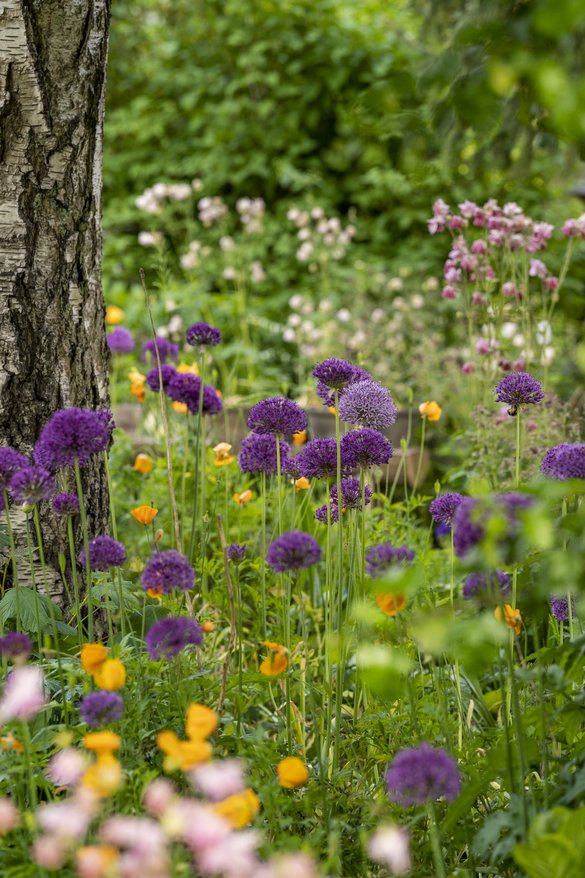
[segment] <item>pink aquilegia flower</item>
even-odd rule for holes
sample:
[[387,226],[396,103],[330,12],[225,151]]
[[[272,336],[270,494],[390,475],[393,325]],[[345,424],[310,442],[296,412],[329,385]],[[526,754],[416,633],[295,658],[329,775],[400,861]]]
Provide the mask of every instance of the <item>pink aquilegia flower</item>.
[[7,679],[3,696],[0,702],[0,723],[5,723],[13,719],[19,719],[28,720],[40,711],[46,704],[44,689],[44,679],[42,671],[35,664],[14,668]]

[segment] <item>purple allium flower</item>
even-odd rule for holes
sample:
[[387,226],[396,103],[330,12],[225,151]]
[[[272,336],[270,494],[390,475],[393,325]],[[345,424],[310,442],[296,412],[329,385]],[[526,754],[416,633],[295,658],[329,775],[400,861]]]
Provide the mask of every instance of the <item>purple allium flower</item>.
[[[90,566],[93,571],[105,571],[113,567],[121,566],[124,562],[126,557],[125,545],[109,536],[99,536],[89,540],[89,560]],[[82,549],[78,557],[79,563],[84,567],[86,562],[85,549]]]
[[[238,461],[241,471],[251,473],[258,473],[262,472],[276,474],[277,470],[276,437],[272,434],[252,434],[242,440]],[[291,446],[283,440],[279,440],[281,472],[285,472]]]
[[186,340],[189,345],[194,346],[216,346],[220,344],[221,340],[221,333],[219,329],[204,322],[197,322],[188,328],[186,332]]
[[106,410],[96,411],[71,407],[56,412],[45,425],[35,447],[34,456],[36,463],[52,471],[68,466],[73,466],[77,458],[80,465],[84,465],[92,455],[106,450],[110,441],[113,424],[110,412]]
[[235,563],[238,563],[244,560],[246,556],[246,552],[247,548],[246,544],[241,544],[233,543],[228,546],[228,559]]
[[574,479],[585,479],[585,443],[562,443],[551,448],[545,453],[540,469],[543,474],[559,480]]
[[350,431],[341,438],[342,455],[347,465],[352,469],[356,467],[368,468],[375,465],[383,465],[388,463],[393,453],[392,443],[378,431],[367,427]]
[[571,610],[569,613],[569,601],[567,596],[559,596],[551,595],[550,600],[550,609],[552,616],[560,622],[564,622],[569,620],[570,616],[574,616],[575,610],[573,598],[571,596]]
[[315,510],[314,518],[324,524],[337,522],[339,517],[337,507],[330,503],[329,504],[325,504]]
[[[325,437],[319,437],[308,442],[296,457],[295,461],[300,475],[307,478],[320,478],[335,477],[337,473],[337,447],[335,438]],[[349,475],[350,468],[345,459],[342,448],[341,457],[341,475]]]
[[339,397],[347,386],[357,381],[371,379],[370,374],[365,370],[339,358],[332,357],[316,365],[313,371],[313,376],[318,380],[317,391],[325,406],[333,406],[335,402],[335,390]]
[[44,500],[49,500],[55,490],[55,479],[51,472],[40,466],[27,466],[15,473],[10,482],[10,491],[16,502],[32,506]]
[[506,375],[497,385],[495,391],[496,401],[505,403],[512,407],[535,404],[541,402],[544,398],[544,394],[540,383],[533,378],[530,374],[523,372],[517,372]]
[[[342,479],[340,486],[341,487],[342,509],[361,509],[362,501],[360,479],[353,478]],[[336,483],[331,487],[330,496],[330,500],[333,506],[338,506],[338,487]],[[366,506],[370,503],[372,495],[372,491],[369,485],[364,485],[364,501]]]
[[350,385],[344,392],[339,401],[339,418],[349,423],[379,430],[386,428],[395,422],[397,413],[396,407],[388,391],[379,384],[372,380],[363,380]]
[[79,704],[79,710],[82,718],[85,724],[91,727],[97,727],[111,723],[121,718],[124,710],[124,702],[121,696],[115,692],[107,691],[94,691],[85,696]]
[[457,508],[464,498],[463,495],[456,492],[449,492],[439,496],[430,503],[429,510],[432,518],[435,522],[447,525],[448,527],[452,526],[454,516]]
[[388,795],[394,801],[404,806],[422,804],[443,797],[450,801],[456,798],[460,789],[459,769],[456,762],[448,752],[441,748],[434,749],[425,741],[419,747],[400,750],[388,768],[385,778]]
[[169,594],[175,587],[182,591],[187,591],[193,588],[195,580],[195,574],[186,557],[181,554],[176,550],[154,552],[143,570],[141,581],[144,591],[151,589],[159,594]]
[[307,568],[315,564],[320,560],[321,554],[320,546],[310,534],[300,531],[292,531],[283,534],[270,544],[266,558],[268,564],[275,572],[287,572]]
[[[156,392],[160,391],[159,374],[158,366],[154,366],[146,375],[146,382],[148,386],[152,391]],[[176,373],[175,368],[169,364],[163,363],[161,366],[161,370],[163,390],[167,391],[169,383]]]
[[12,631],[0,638],[0,655],[9,659],[26,660],[32,651],[32,641],[26,634]]
[[0,494],[7,489],[12,478],[19,470],[30,465],[29,461],[24,455],[9,447],[2,447],[0,450]]
[[215,388],[210,385],[204,385],[203,394],[202,415],[212,415],[220,413],[223,408],[223,403]]
[[146,636],[145,641],[149,656],[153,661],[164,658],[172,659],[188,646],[192,645],[199,646],[203,637],[201,626],[193,619],[183,616],[181,617],[166,617],[159,620],[151,626]]
[[273,397],[261,401],[251,408],[247,421],[247,425],[252,432],[259,434],[270,434],[287,435],[302,432],[306,427],[306,416],[300,407],[292,400],[282,397]]
[[530,507],[534,502],[534,497],[513,492],[502,494],[493,494],[483,498],[466,497],[457,507],[453,521],[454,545],[455,551],[458,557],[463,557],[482,541],[485,535],[485,527],[491,516],[505,516],[507,525],[504,539],[514,539],[519,533],[521,529],[521,522],[518,513]]
[[112,354],[124,354],[132,352],[134,348],[134,340],[132,334],[125,328],[118,325],[115,329],[106,335],[106,340],[109,348]]
[[412,561],[415,557],[415,552],[409,549],[404,545],[396,547],[389,543],[383,543],[371,547],[366,551],[367,572],[369,576],[374,577],[382,575],[384,571],[395,564]]
[[483,596],[490,598],[500,593],[504,595],[508,593],[510,589],[510,575],[503,571],[497,570],[490,574],[480,573],[474,573],[467,577],[463,586],[463,598],[468,599]]
[[53,496],[52,501],[52,508],[55,513],[61,515],[74,515],[79,513],[80,509],[79,499],[75,494],[67,493],[60,493]]
[[175,370],[174,374],[170,376],[166,389],[169,398],[174,401],[186,404],[189,410],[193,414],[198,414],[199,399],[201,387],[201,379],[197,376],[191,373],[182,373]]
[[144,362],[149,358],[156,363],[156,351],[157,349],[161,363],[171,360],[177,360],[179,353],[179,345],[168,340],[161,336],[157,336],[156,340],[150,339],[143,343],[141,360]]

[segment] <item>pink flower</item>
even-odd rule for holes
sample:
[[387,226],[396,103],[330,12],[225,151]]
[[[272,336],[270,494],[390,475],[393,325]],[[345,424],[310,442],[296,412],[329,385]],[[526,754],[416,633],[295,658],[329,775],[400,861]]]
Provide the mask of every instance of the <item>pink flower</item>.
[[368,854],[376,862],[384,866],[394,875],[406,875],[411,869],[410,845],[408,832],[400,827],[393,825],[386,825],[378,828],[368,840]]
[[559,279],[553,276],[549,276],[544,279],[544,285],[546,289],[553,290],[557,290],[559,283]]
[[488,301],[487,296],[478,291],[475,291],[472,296],[472,303],[475,305],[487,305]]
[[266,863],[255,874],[255,878],[318,878],[318,875],[315,863],[310,857],[302,853],[295,853],[276,856]]
[[48,869],[60,869],[63,865],[67,855],[67,851],[62,839],[49,835],[44,835],[38,837],[34,842],[31,849],[31,855],[33,860],[39,865]]
[[155,816],[162,816],[165,812],[175,797],[175,790],[172,784],[168,781],[162,778],[157,778],[148,785],[143,795],[143,803],[146,810],[151,814]]
[[523,358],[519,358],[514,361],[513,366],[514,371],[519,372],[524,372],[526,367],[526,363],[524,359]]
[[445,286],[443,289],[441,294],[443,299],[456,299],[457,292],[455,288],[451,286]]
[[179,835],[194,853],[198,854],[207,849],[221,846],[231,832],[231,828],[228,822],[222,817],[216,814],[207,807],[194,801],[184,800],[180,803],[180,815],[183,819],[183,825]]
[[37,812],[37,821],[40,827],[50,836],[64,842],[79,840],[86,835],[90,823],[94,816],[93,809],[84,809],[74,797],[61,802],[41,805]]
[[529,276],[533,277],[537,277],[544,278],[548,275],[548,270],[545,264],[541,260],[535,259],[531,259],[529,269]]
[[87,766],[87,760],[84,754],[72,747],[67,747],[57,753],[50,759],[46,773],[49,780],[56,786],[69,787],[76,786]]
[[487,246],[486,242],[482,239],[477,239],[479,240],[474,241],[471,248],[472,253],[479,255],[484,255],[487,251]]
[[0,836],[10,831],[18,826],[20,821],[20,816],[18,811],[11,799],[6,797],[0,797]]
[[484,355],[490,352],[492,346],[487,339],[478,338],[475,342],[474,347],[477,354]]
[[0,723],[5,723],[16,718],[26,720],[30,719],[42,709],[46,703],[44,691],[44,679],[42,671],[36,665],[27,665],[20,667],[16,667],[9,675],[6,682],[4,693],[0,706]]
[[448,224],[449,229],[454,230],[458,230],[463,228],[467,225],[465,221],[462,217],[454,216],[449,219]]
[[254,830],[231,832],[221,843],[209,846],[200,851],[197,856],[197,864],[202,874],[220,874],[225,878],[252,878],[256,875],[260,865],[256,852],[261,840],[260,834]]
[[478,209],[477,203],[467,200],[463,202],[458,204],[459,209],[463,217],[469,219],[474,217]]
[[512,298],[517,296],[518,292],[517,288],[513,282],[507,282],[502,285],[502,293],[504,296]]
[[235,759],[229,759],[220,761],[211,762],[200,766],[191,773],[191,777],[198,788],[204,795],[212,801],[220,801],[244,789],[246,785],[241,762]]
[[129,849],[143,857],[155,854],[165,849],[167,841],[166,837],[159,823],[147,817],[137,817],[118,815],[111,816],[101,827],[101,836],[104,841],[115,846]]
[[475,371],[475,367],[473,363],[468,361],[467,361],[462,365],[461,369],[464,374],[471,374]]

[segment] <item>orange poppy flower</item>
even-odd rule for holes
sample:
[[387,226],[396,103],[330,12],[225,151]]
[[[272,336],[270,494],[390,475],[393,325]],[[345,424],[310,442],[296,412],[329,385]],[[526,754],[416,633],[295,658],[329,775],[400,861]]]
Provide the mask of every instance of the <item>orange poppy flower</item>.
[[111,691],[119,689],[125,685],[126,679],[126,671],[122,663],[118,658],[108,659],[98,668],[94,671],[93,675],[95,682],[99,688]]
[[81,785],[89,789],[101,797],[105,797],[111,795],[121,787],[123,778],[122,773],[122,766],[118,759],[108,752],[107,754],[99,755],[95,762],[85,771],[81,779]]
[[173,408],[177,413],[185,415],[188,411],[187,404],[176,401],[174,401],[172,405]]
[[295,493],[305,490],[309,489],[310,485],[310,481],[305,477],[301,477],[298,479],[296,479],[294,483],[295,487]]
[[[504,612],[505,622],[508,627],[513,629],[516,635],[520,634],[522,627],[522,619],[520,611],[509,604],[504,604]],[[499,606],[495,608],[494,614],[497,620],[501,620],[502,616],[501,609]]]
[[260,802],[255,792],[252,789],[248,788],[240,792],[235,794],[212,806],[214,811],[228,821],[233,828],[237,829],[241,829],[248,825],[260,811]]
[[422,417],[427,419],[430,422],[438,421],[441,417],[442,411],[441,407],[434,401],[427,401],[419,404],[419,411]]
[[89,643],[83,645],[81,649],[81,662],[82,666],[86,672],[93,675],[103,664],[107,660],[108,650],[102,643]]
[[188,708],[186,720],[186,734],[190,739],[199,740],[203,740],[213,733],[217,728],[219,719],[217,713],[213,710],[201,704],[193,703]]
[[292,439],[294,446],[305,444],[307,440],[307,431],[303,430],[293,434]]
[[132,383],[130,387],[130,392],[139,402],[143,403],[145,399],[145,389],[143,384],[138,384]]
[[168,772],[180,769],[185,771],[190,770],[202,763],[209,761],[212,755],[212,747],[209,742],[201,739],[181,741],[173,731],[162,731],[157,738],[157,746],[165,753],[164,768]]
[[279,783],[282,787],[289,789],[294,789],[307,783],[309,776],[307,767],[303,761],[297,757],[286,757],[280,761],[277,767],[277,772]]
[[109,305],[106,307],[105,320],[106,324],[111,325],[115,325],[120,324],[123,320],[125,316],[125,312],[119,307],[115,305]]
[[219,467],[221,466],[228,465],[235,461],[236,457],[228,453],[232,450],[232,445],[226,442],[221,442],[214,447],[213,450],[215,454],[214,465]]
[[394,594],[390,593],[388,594],[377,594],[375,597],[376,602],[380,609],[388,616],[394,616],[406,606],[406,597],[401,593]]
[[199,375],[199,370],[197,364],[194,363],[190,364],[181,364],[176,367],[176,371],[182,374],[193,374],[197,376]]
[[140,523],[145,526],[150,525],[158,513],[159,510],[153,507],[147,505],[143,505],[131,510],[130,514]]
[[269,641],[264,641],[263,645],[267,646],[269,650],[268,656],[261,662],[259,670],[263,675],[270,676],[275,676],[281,674],[288,666],[288,659],[285,647],[277,643]]
[[252,491],[249,489],[240,494],[236,493],[231,497],[238,505],[243,506],[247,504],[252,499],[254,495]]
[[152,471],[153,465],[153,461],[151,457],[147,454],[143,453],[139,453],[136,457],[133,465],[133,469],[138,472],[142,474],[148,474]]
[[120,736],[110,731],[88,733],[83,737],[83,746],[87,749],[99,755],[110,754],[119,749],[121,742]]
[[201,627],[204,633],[210,633],[214,631],[215,629],[215,624],[214,622],[209,620],[202,623]]

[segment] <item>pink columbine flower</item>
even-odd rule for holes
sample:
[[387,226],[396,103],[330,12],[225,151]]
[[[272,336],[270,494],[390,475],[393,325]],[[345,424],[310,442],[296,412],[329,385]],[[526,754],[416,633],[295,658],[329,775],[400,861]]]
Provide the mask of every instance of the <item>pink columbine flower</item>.
[[368,840],[368,854],[376,862],[386,867],[392,875],[406,875],[411,869],[410,843],[409,832],[395,825],[386,825],[378,828]]
[[51,835],[43,835],[36,838],[32,846],[31,851],[32,859],[40,866],[47,869],[60,869],[64,863],[68,853],[67,848],[64,844],[62,839]]
[[10,798],[6,797],[0,797],[0,836],[10,831],[18,826],[20,822],[20,816],[18,810]]
[[194,770],[191,774],[194,783],[203,794],[212,801],[220,801],[231,795],[239,792],[245,788],[246,783],[241,762],[235,758],[204,764]]
[[484,239],[479,239],[474,241],[471,247],[471,252],[477,255],[482,255],[486,253],[488,248],[487,249],[487,244]]
[[261,840],[260,834],[254,830],[244,830],[246,831],[231,832],[221,843],[204,848],[197,856],[197,864],[201,873],[209,875],[221,874],[225,878],[253,878],[258,872],[260,865],[256,852]]
[[162,778],[157,778],[150,783],[143,794],[143,803],[146,810],[154,816],[162,816],[174,800],[176,793],[172,784],[168,781]]
[[15,718],[27,720],[36,715],[46,704],[44,689],[44,679],[42,671],[34,664],[15,668],[9,675],[6,682],[3,698],[0,702],[0,723],[5,723]]
[[473,363],[468,361],[467,361],[462,364],[461,371],[465,374],[471,374],[475,371],[475,367]]
[[512,282],[505,282],[502,286],[502,293],[504,296],[512,298],[517,296],[518,292],[516,285]]
[[557,289],[559,285],[559,279],[553,276],[549,276],[544,279],[544,284],[545,288],[553,291]]
[[203,805],[194,801],[182,800],[180,804],[179,815],[184,820],[179,835],[192,851],[197,855],[209,847],[213,848],[222,845],[232,831],[228,822],[222,817],[216,814]]
[[443,288],[441,295],[443,299],[455,299],[457,294],[456,289],[452,286],[448,285]]
[[541,260],[535,259],[531,259],[529,269],[529,276],[533,277],[546,278],[548,274],[548,270],[545,264]]
[[79,781],[87,766],[87,759],[85,755],[73,747],[67,747],[54,755],[49,761],[46,773],[49,780],[55,785],[61,787],[74,787]]

